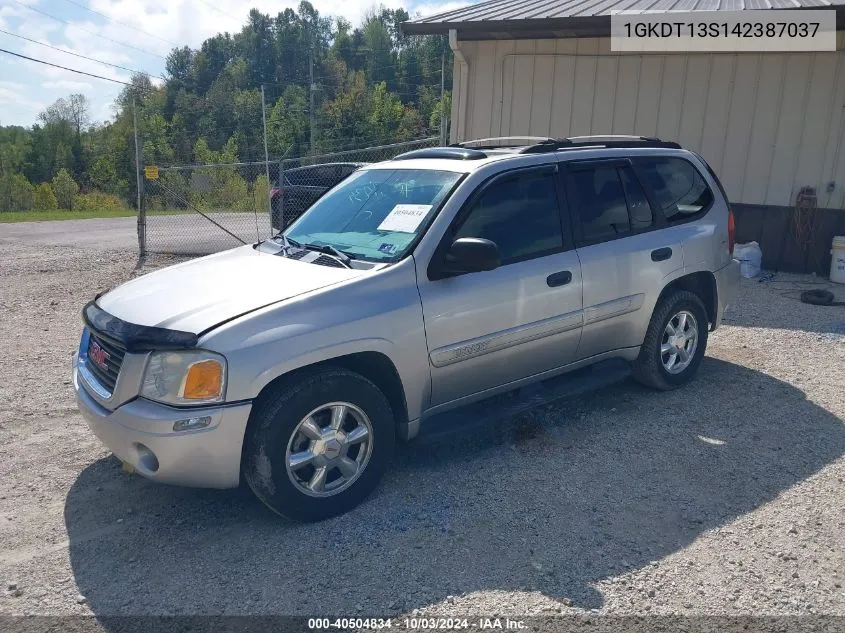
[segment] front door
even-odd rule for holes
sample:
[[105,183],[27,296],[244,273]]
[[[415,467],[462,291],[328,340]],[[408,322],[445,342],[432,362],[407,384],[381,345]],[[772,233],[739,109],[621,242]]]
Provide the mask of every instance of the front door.
[[581,331],[581,273],[578,256],[571,246],[571,238],[562,223],[556,169],[553,165],[503,174],[483,185],[458,214],[444,239],[445,245],[460,237],[476,237],[492,240],[499,248],[501,264],[497,269],[432,280],[418,274],[432,374],[432,407],[491,389],[564,365],[574,360]]

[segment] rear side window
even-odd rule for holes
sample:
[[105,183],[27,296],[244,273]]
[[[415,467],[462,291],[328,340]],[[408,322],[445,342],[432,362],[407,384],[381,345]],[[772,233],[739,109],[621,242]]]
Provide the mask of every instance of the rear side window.
[[628,167],[604,166],[593,168],[572,170],[571,175],[574,195],[583,238],[587,243],[613,239],[621,235],[649,228],[653,223],[653,214],[642,187]]
[[643,176],[651,188],[668,223],[681,221],[697,214],[708,207],[714,199],[713,194],[700,172],[688,160],[672,157],[637,158],[637,164]]
[[640,183],[634,176],[630,169],[626,168],[619,170],[623,186],[630,215],[631,226],[634,231],[638,231],[646,229],[652,226],[653,222],[653,212]]
[[502,264],[507,264],[534,258],[562,250],[563,246],[562,230],[554,176],[550,173],[529,173],[512,176],[491,184],[472,205],[453,238],[472,237],[488,239],[497,244]]

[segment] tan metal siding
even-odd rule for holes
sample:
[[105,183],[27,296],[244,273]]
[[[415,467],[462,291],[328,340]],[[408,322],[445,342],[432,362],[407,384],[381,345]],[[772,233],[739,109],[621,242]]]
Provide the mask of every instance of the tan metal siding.
[[554,57],[555,73],[553,85],[552,108],[549,135],[555,135],[560,134],[564,136],[570,135],[570,126],[572,111],[573,91],[567,88],[574,83],[576,56],[559,56]]
[[783,93],[777,132],[774,142],[771,173],[765,203],[787,205],[792,203],[791,191],[793,176],[797,168],[798,153],[802,135],[806,109],[806,98],[810,88],[810,69],[811,55],[787,56],[784,78],[785,89]]
[[771,180],[772,168],[778,122],[780,116],[784,87],[784,71],[786,60],[785,55],[768,55],[761,56],[755,104],[750,129],[750,138],[740,199],[765,201]]
[[[838,174],[838,185],[837,189],[829,193],[825,191],[819,195],[819,205],[828,208],[845,208],[845,55],[839,54],[837,58],[835,73],[836,81],[834,95],[832,101],[833,105],[827,127],[829,134],[827,148],[824,159],[822,173]],[[843,33],[843,48],[845,48],[845,33]],[[842,107],[836,108],[837,104],[842,104]]]
[[[453,107],[452,140],[511,135],[562,136],[606,133],[652,135],[674,140],[701,153],[719,173],[732,201],[756,204],[791,205],[800,186],[816,187],[821,207],[845,208],[845,32],[839,33],[836,53],[732,54],[616,54],[609,50],[609,39],[510,40],[461,42],[461,49],[470,63],[469,78],[456,67]],[[837,182],[833,194],[825,190],[829,180]]]

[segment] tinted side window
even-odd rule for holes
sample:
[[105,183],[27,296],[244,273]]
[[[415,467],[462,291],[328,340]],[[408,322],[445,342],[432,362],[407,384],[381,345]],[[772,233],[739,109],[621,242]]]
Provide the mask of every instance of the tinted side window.
[[630,168],[620,169],[620,173],[630,215],[631,226],[634,231],[640,231],[649,228],[653,223],[653,212],[641,184],[636,178]]
[[713,195],[705,180],[693,164],[683,159],[670,157],[638,158],[638,165],[654,193],[668,222],[679,221],[696,214],[709,206],[713,199]]
[[489,239],[498,245],[502,265],[528,259],[561,250],[563,246],[562,230],[554,178],[553,174],[527,173],[497,182],[488,187],[474,203],[454,237],[475,237]]
[[593,169],[576,170],[572,172],[572,180],[577,207],[577,212],[582,228],[583,238],[587,241],[597,241],[614,238],[618,235],[630,232],[631,227],[626,199],[621,180],[616,167],[601,167]]

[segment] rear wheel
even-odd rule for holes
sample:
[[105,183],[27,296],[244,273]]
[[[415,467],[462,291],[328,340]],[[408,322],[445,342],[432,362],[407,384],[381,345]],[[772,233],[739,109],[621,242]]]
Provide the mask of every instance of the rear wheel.
[[634,365],[634,377],[643,384],[657,389],[668,390],[686,383],[695,375],[705,352],[708,335],[708,323],[707,314],[701,299],[693,293],[686,291],[676,291],[662,298],[656,306],[638,357]]
[[360,375],[341,368],[328,368],[281,386],[258,406],[247,432],[244,455],[244,477],[256,496],[276,513],[299,520],[317,520],[343,513],[357,505],[375,488],[390,462],[395,444],[395,426],[391,408],[385,396],[372,382]]

